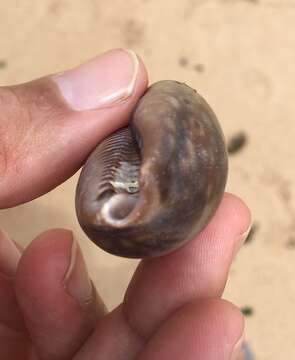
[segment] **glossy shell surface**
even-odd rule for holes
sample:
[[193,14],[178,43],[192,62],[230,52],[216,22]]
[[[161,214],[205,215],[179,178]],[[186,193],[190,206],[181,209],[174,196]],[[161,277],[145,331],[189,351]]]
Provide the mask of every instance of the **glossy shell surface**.
[[223,134],[216,117],[212,110],[202,97],[185,84],[167,80],[156,83],[150,87],[138,103],[132,115],[129,126],[121,129],[109,136],[98,145],[87,160],[81,172],[76,193],[76,209],[79,223],[90,239],[103,249],[113,254],[126,257],[139,258],[162,255],[177,248],[200,232],[213,216],[224,192],[227,176],[227,156]]

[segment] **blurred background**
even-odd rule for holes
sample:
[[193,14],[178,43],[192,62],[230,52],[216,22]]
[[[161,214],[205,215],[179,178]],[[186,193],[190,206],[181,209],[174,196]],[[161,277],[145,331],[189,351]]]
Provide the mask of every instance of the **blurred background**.
[[[251,235],[232,266],[225,297],[242,308],[247,320],[247,338],[258,360],[294,359],[295,311],[295,165],[295,115],[294,94],[295,72],[295,0],[114,0],[110,1],[94,0],[33,0],[27,1],[12,0],[0,4],[0,85],[19,83],[74,66],[110,48],[125,47],[134,49],[145,60],[152,82],[162,79],[174,79],[188,83],[204,96],[218,115],[225,133],[230,153],[230,174],[227,190],[236,193],[244,199],[252,210],[254,225]],[[74,213],[74,195],[78,174],[46,196],[25,205],[0,212],[0,225],[17,240],[25,245],[40,232],[51,227],[64,227],[73,229],[86,257],[90,273],[109,307],[113,308],[120,302],[137,261],[117,258],[100,251],[86,239],[79,227]]]

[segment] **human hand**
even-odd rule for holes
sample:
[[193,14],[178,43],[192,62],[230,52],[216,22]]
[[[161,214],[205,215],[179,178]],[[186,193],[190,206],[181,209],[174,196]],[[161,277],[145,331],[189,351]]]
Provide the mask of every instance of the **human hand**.
[[[143,261],[138,266],[121,305],[108,314],[103,303],[90,281],[82,254],[70,231],[58,229],[48,231],[40,235],[24,250],[0,231],[0,358],[12,360],[126,360],[134,359],[147,360],[168,359],[237,360],[239,355],[236,346],[242,337],[244,325],[243,317],[235,306],[221,299],[230,265],[244,238],[250,222],[249,211],[241,200],[230,194],[225,194],[223,201],[211,222],[198,237],[173,253],[162,257]],[[127,123],[130,113],[147,86],[147,76],[143,65],[132,53],[121,50],[113,50],[74,70],[21,85],[0,88],[0,208],[14,206],[44,194],[71,176],[81,165],[87,155],[99,141],[119,127]]]

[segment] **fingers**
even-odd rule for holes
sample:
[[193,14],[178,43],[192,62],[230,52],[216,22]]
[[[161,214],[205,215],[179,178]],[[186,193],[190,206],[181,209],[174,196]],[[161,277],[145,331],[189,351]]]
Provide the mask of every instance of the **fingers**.
[[246,232],[250,224],[250,214],[248,209],[241,200],[231,194],[226,194],[218,210],[211,222],[196,239],[190,242],[182,248],[172,254],[142,262],[139,266],[131,282],[126,294],[124,302],[124,311],[132,328],[144,338],[148,338],[168,316],[181,306],[195,299],[219,297],[222,293],[226,282],[230,265],[237,250],[241,245]]
[[24,321],[17,302],[14,289],[14,278],[19,260],[21,255],[21,251],[9,237],[0,230],[0,350],[1,358],[14,360],[15,359],[26,359],[30,351],[30,344],[27,332],[26,331]]
[[[241,245],[250,221],[250,214],[248,209],[241,200],[231,194],[226,194],[217,212],[209,225],[197,238],[172,254],[142,262],[137,270],[129,287],[123,304],[105,318],[100,320],[90,338],[77,355],[74,360],[99,359],[117,360],[135,359],[137,355],[143,349],[144,345],[160,327],[160,337],[165,343],[165,357],[157,355],[156,348],[161,349],[161,340],[157,341],[145,355],[149,359],[188,359],[180,351],[176,352],[177,356],[169,358],[174,354],[168,352],[169,341],[173,341],[180,345],[182,341],[192,349],[192,345],[184,339],[178,340],[175,331],[161,330],[168,318],[178,309],[191,302],[202,304],[195,299],[213,298],[220,296],[224,287],[231,262],[237,250]],[[222,327],[231,326],[231,316],[233,307],[225,303],[225,311],[222,320],[218,314],[219,304],[216,308],[212,302],[216,315],[211,322],[211,308],[206,311],[206,316],[210,315],[206,321],[199,318],[207,307],[203,304],[199,313],[196,306],[186,312],[177,326],[172,325],[181,332],[184,326],[189,341],[194,341],[192,337],[196,334],[188,335],[200,321],[206,332],[200,334],[198,345],[202,347],[202,337],[205,333],[209,338],[208,342],[213,342]],[[229,337],[219,334],[219,341],[224,341],[231,345],[241,334],[241,315],[235,308],[233,324],[237,324],[236,317],[239,325],[235,328],[229,328]],[[206,359],[208,358],[195,355],[194,359]],[[212,355],[211,359],[222,359],[224,358]],[[220,322],[216,329],[211,328],[215,326],[215,322]],[[211,329],[205,327],[207,320]],[[195,354],[202,354],[203,348]],[[230,323],[226,323],[228,315]],[[170,334],[175,340],[169,339]],[[185,325],[187,321],[190,326]],[[212,331],[213,335],[208,334]]]
[[21,309],[32,341],[40,358],[48,360],[60,359],[70,359],[81,346],[92,331],[98,318],[105,314],[105,310],[96,294],[93,290],[80,249],[73,240],[71,232],[64,230],[51,230],[42,234],[29,245],[20,260],[16,277],[16,294]]
[[233,305],[225,301],[217,299],[205,299],[201,300],[195,300],[185,305],[170,316],[150,338],[143,338],[130,327],[125,317],[121,306],[100,321],[94,333],[74,358],[74,360],[129,360],[133,359],[144,360],[177,360],[182,359],[223,360],[238,360],[244,331],[244,320],[239,310]]
[[23,360],[30,359],[28,360],[33,360],[31,357],[31,345],[29,339],[27,335],[21,332],[17,332],[8,328],[0,323],[0,349],[1,359],[18,360],[22,359]]
[[146,342],[147,341],[133,331],[135,330],[130,327],[122,310],[122,306],[120,306],[103,318],[99,320],[95,330],[87,341],[76,355],[73,360],[127,360],[136,359],[136,355],[141,351]]
[[198,359],[207,360],[237,360],[244,327],[244,323],[243,318],[239,310],[229,303],[221,300],[215,300],[198,300],[184,306],[171,316],[160,328],[155,335],[151,338],[142,352],[138,357],[138,360],[177,360],[181,359],[192,360]]
[[1,175],[0,190],[0,208],[9,207],[32,199],[48,191],[72,175],[81,165],[86,156],[97,143],[108,134],[127,123],[130,114],[138,99],[146,89],[147,83],[147,75],[143,64],[133,52],[119,49],[110,51],[74,69],[56,75],[50,76],[22,85],[0,88],[0,171]]
[[19,260],[21,255],[21,251],[9,237],[5,233],[0,230],[0,323],[7,328],[18,331],[24,331],[24,326],[23,319],[18,306],[15,295],[14,286],[14,278]]

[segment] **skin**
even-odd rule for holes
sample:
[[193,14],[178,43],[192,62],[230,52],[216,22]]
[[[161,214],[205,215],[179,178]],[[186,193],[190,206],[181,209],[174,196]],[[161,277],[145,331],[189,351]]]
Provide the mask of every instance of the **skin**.
[[[68,264],[73,235],[70,230],[54,229],[41,234],[24,249],[15,270],[10,276],[3,276],[1,269],[6,260],[0,253],[0,341],[1,357],[13,360],[61,360],[65,359],[84,360],[94,359],[123,360],[182,359],[224,360],[230,359],[232,348],[242,335],[244,326],[243,317],[235,306],[221,299],[230,266],[241,244],[241,236],[249,226],[250,220],[249,210],[240,199],[226,193],[211,223],[198,236],[176,252],[162,257],[141,262],[132,279],[121,304],[113,311],[107,314],[101,300],[94,294],[90,300],[81,303],[72,298],[63,284],[64,275]],[[66,104],[54,83],[49,77],[15,87],[0,88],[0,167],[1,171],[0,190],[0,207],[4,208],[17,205],[35,198],[49,191],[72,175],[81,165],[84,159],[99,141],[125,123],[136,102],[147,86],[147,75],[141,62],[134,91],[123,103],[96,111],[74,111]],[[56,165],[54,170],[46,165],[52,162]],[[29,142],[27,137],[28,131],[31,135]],[[55,316],[47,316],[54,311]]]

